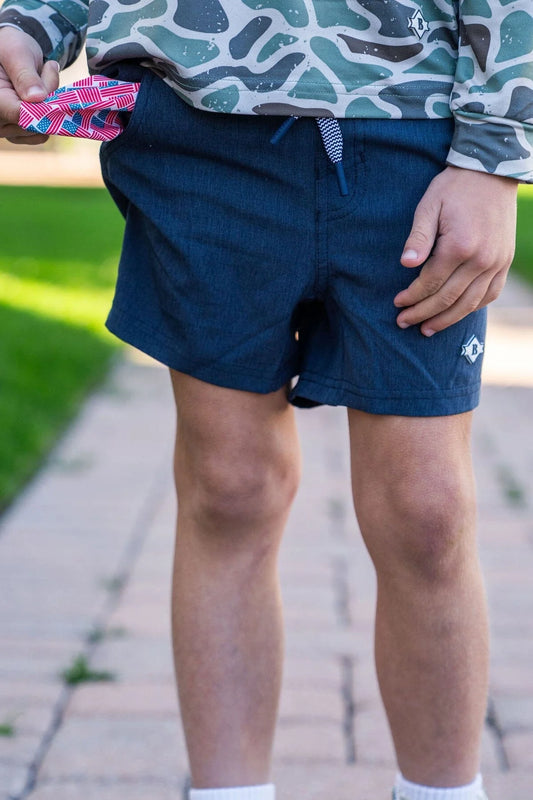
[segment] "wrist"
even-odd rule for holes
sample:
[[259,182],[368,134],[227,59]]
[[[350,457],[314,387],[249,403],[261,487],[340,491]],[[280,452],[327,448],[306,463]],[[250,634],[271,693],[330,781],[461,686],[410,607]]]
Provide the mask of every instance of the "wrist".
[[517,193],[518,187],[521,182],[517,179],[512,177],[491,173],[481,170],[476,170],[463,167],[459,167],[451,164],[447,164],[445,171],[460,177],[464,177],[464,173],[473,180],[476,180],[480,185],[485,184],[493,188],[498,185],[507,191]]

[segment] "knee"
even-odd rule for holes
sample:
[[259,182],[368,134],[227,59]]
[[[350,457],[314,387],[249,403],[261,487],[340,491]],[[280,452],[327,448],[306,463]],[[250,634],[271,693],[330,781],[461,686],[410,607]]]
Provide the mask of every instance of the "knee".
[[473,542],[475,526],[475,505],[474,490],[471,482],[444,472],[415,480],[406,475],[385,486],[372,508],[367,508],[364,513],[367,543],[378,573],[405,572],[422,580],[434,581],[445,581],[456,573]]
[[244,526],[251,527],[283,517],[288,511],[297,487],[297,481],[294,468],[289,459],[284,459],[277,457],[266,461],[261,458],[242,459],[238,456],[226,458],[213,456],[201,465],[195,476],[196,490],[193,495],[196,514],[217,530],[234,529]]
[[233,541],[240,533],[248,535],[277,530],[280,522],[286,518],[299,483],[300,471],[299,454],[276,442],[247,441],[242,438],[236,438],[210,447],[184,448],[189,454],[180,459],[182,467],[176,470],[176,481],[179,505],[186,508],[188,513],[204,533],[215,534],[217,538],[230,536]]

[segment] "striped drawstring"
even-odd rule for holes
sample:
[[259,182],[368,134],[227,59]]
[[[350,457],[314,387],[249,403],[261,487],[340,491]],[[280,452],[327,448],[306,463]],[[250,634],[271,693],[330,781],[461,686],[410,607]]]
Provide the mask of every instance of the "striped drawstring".
[[[341,129],[337,119],[326,117],[316,117],[315,119],[319,129],[325,151],[332,164],[335,166],[340,194],[344,196],[348,195],[348,191],[342,159],[343,151],[343,138]],[[289,116],[281,125],[270,140],[271,144],[276,144],[299,117],[297,116]]]

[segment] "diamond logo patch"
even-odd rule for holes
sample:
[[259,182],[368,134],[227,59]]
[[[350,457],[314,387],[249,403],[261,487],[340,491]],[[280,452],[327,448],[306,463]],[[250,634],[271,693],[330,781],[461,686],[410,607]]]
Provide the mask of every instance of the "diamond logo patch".
[[472,335],[466,344],[462,344],[461,355],[462,357],[463,355],[470,364],[474,364],[477,359],[484,351],[484,344],[478,340],[477,336]]
[[415,33],[420,40],[429,29],[429,25],[419,8],[408,21],[408,26],[413,33]]

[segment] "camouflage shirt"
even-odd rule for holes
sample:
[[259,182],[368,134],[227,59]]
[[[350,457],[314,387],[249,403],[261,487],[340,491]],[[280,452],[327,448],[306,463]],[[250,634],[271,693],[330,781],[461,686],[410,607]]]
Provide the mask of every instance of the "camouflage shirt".
[[39,42],[47,59],[56,58],[64,68],[73,61],[85,41],[90,72],[109,74],[113,64],[130,58],[156,70],[185,101],[203,110],[226,113],[398,118],[455,118],[455,134],[447,163],[533,182],[533,0],[283,0],[174,0],[169,4],[168,0],[6,0],[0,13],[0,24],[14,25],[29,33]]

